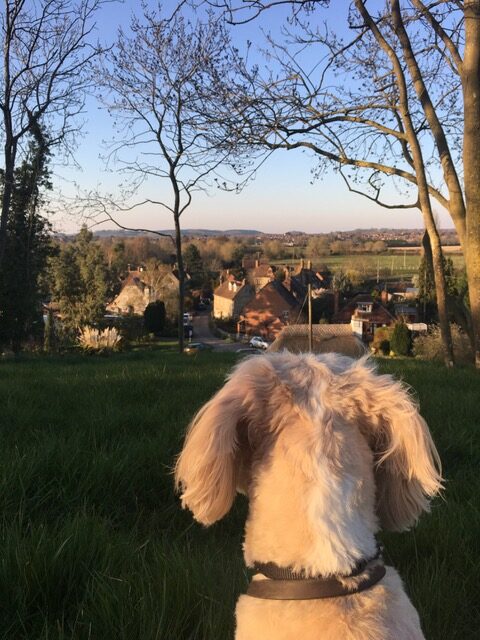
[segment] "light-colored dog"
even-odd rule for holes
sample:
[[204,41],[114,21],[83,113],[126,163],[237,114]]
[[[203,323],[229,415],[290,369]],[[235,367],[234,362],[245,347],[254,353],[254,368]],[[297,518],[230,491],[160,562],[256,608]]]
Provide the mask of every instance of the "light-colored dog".
[[[249,495],[249,508],[243,553],[247,565],[271,562],[311,576],[347,576],[361,560],[375,557],[375,535],[380,527],[396,531],[408,529],[428,507],[428,500],[441,489],[440,461],[426,424],[405,388],[388,375],[378,375],[367,359],[357,361],[336,354],[298,355],[284,353],[253,357],[238,364],[223,388],[198,412],[190,425],[183,450],[176,464],[176,483],[181,492],[182,506],[190,508],[196,520],[208,526],[227,514],[238,490]],[[373,586],[361,592],[340,597],[310,600],[271,600],[242,595],[236,606],[236,640],[419,640],[423,638],[418,615],[404,591],[398,573],[388,566],[384,577]],[[342,579],[348,587],[362,576]],[[266,579],[258,573],[253,579]]]

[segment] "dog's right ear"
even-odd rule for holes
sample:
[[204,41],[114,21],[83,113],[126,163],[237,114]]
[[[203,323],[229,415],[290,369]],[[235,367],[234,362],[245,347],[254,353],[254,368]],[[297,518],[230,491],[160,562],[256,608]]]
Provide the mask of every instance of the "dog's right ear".
[[238,428],[241,424],[246,429],[249,422],[260,423],[264,411],[265,403],[275,384],[273,367],[266,357],[255,356],[243,362],[236,368],[223,388],[208,402],[204,405],[193,419],[188,429],[183,449],[177,461],[175,469],[175,483],[177,490],[181,492],[182,506],[192,512],[196,520],[205,525],[213,524],[228,512],[236,495],[239,458],[239,439]]

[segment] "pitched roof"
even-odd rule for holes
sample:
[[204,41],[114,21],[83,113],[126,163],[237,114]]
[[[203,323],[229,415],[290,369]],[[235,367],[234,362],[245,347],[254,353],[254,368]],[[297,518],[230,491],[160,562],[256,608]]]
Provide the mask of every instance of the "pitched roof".
[[267,293],[269,292],[269,289],[277,292],[290,307],[294,307],[298,306],[298,302],[291,292],[280,282],[278,280],[274,280],[263,287],[261,291]]
[[260,258],[249,255],[245,255],[242,260],[242,268],[247,269],[255,268],[256,266],[264,264],[268,264],[268,260],[265,256]]
[[325,283],[319,278],[316,272],[311,269],[302,268],[296,271],[294,275],[290,276],[290,280],[292,292],[299,298],[303,298],[306,296],[309,283],[314,291],[325,287]]
[[275,304],[275,298],[278,302],[279,298],[280,298],[290,310],[300,307],[296,299],[291,292],[284,287],[279,281],[273,280],[259,290],[256,294],[244,307],[242,313],[247,313],[253,309],[258,310],[259,305],[265,305],[269,308]]
[[137,270],[135,271],[129,271],[127,276],[122,282],[121,287],[122,291],[126,286],[135,286],[144,291],[145,285],[142,279],[142,272]]
[[[314,353],[336,352],[356,358],[360,357],[365,354],[365,348],[359,338],[353,334],[350,325],[317,324],[312,326],[312,349]],[[285,349],[294,353],[301,353],[309,351],[309,327],[306,323],[299,325],[291,325],[284,327],[268,350],[275,352],[280,351]]]
[[372,304],[372,312],[361,312],[364,319],[376,323],[393,322],[395,319],[391,313],[381,304],[377,301],[369,294],[362,293],[357,295],[351,300],[339,311],[332,317],[332,323],[348,323],[351,321],[352,315],[356,312],[358,303],[368,303]]
[[228,280],[217,287],[214,291],[214,296],[218,296],[232,300],[237,296],[244,286],[243,282]]
[[270,277],[272,273],[272,267],[267,263],[265,264],[260,264],[248,270],[248,275],[252,277]]

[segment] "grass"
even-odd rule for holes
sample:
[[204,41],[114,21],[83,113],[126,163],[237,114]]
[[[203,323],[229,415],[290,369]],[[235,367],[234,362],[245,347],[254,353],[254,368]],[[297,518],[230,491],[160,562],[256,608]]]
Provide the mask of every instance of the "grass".
[[[405,252],[405,254],[396,252],[377,255],[369,254],[333,255],[323,256],[312,260],[314,267],[318,265],[326,265],[333,272],[341,268],[357,270],[364,278],[375,279],[378,273],[381,282],[388,281],[408,280],[417,275],[422,255]],[[464,260],[462,254],[447,254],[452,260],[456,270],[461,270],[464,266]],[[273,260],[273,264],[283,265],[287,264],[298,265],[300,258],[285,260]]]
[[[71,356],[0,363],[0,400],[2,408],[0,463],[0,638],[39,640],[87,639],[116,640],[227,640],[233,637],[234,602],[248,581],[240,553],[246,504],[240,497],[228,517],[209,529],[203,529],[180,509],[172,488],[171,465],[181,446],[183,430],[193,413],[219,386],[236,357],[232,354],[203,353],[188,359],[173,352],[159,350],[115,355],[109,358]],[[427,639],[474,639],[480,624],[480,613],[476,607],[480,564],[477,550],[480,531],[478,459],[480,452],[480,377],[468,369],[449,371],[431,363],[383,360],[380,367],[401,376],[418,391],[423,412],[432,429],[444,463],[447,485],[444,501],[440,500],[412,533],[384,535],[390,561],[398,568],[421,615]]]

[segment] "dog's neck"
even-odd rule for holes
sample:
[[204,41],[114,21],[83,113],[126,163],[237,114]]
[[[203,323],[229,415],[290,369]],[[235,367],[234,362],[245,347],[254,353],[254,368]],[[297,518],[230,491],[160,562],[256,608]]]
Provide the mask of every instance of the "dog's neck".
[[330,457],[320,455],[316,457],[313,469],[290,455],[287,447],[278,442],[267,465],[261,465],[254,469],[254,478],[249,493],[250,507],[247,521],[244,548],[245,559],[248,566],[252,566],[253,562],[273,562],[282,567],[290,567],[296,571],[304,570],[310,576],[338,574],[348,574],[362,558],[370,558],[375,554],[376,546],[375,534],[378,528],[374,510],[375,491],[371,461],[364,442],[360,438],[357,444],[361,449],[342,456],[342,464],[334,468]]

